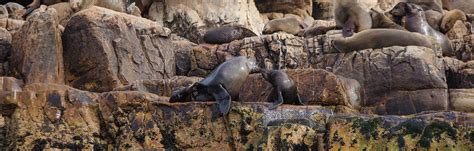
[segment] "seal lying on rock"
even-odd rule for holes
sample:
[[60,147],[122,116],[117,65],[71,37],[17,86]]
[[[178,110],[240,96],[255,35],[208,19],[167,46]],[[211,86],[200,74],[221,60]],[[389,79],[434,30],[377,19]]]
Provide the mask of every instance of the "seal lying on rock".
[[275,101],[269,109],[271,110],[276,108],[282,104],[290,104],[303,105],[303,103],[297,91],[297,88],[294,83],[292,79],[284,72],[280,70],[268,70],[262,69],[261,73],[265,80],[272,84],[273,88],[272,92],[270,96],[270,99],[275,100]]
[[407,3],[405,9],[406,7],[406,19],[404,27],[409,31],[413,32],[417,32],[428,36],[434,37],[441,46],[442,47],[443,55],[448,56],[454,55],[453,54],[453,50],[451,44],[449,40],[445,35],[434,29],[430,26],[426,20],[425,14],[423,10],[419,5]]
[[466,14],[462,11],[457,9],[453,9],[448,12],[443,16],[440,27],[441,31],[445,33],[452,29],[452,28],[457,20],[460,20],[464,22],[468,20],[467,19]]
[[372,27],[372,20],[369,14],[361,5],[358,1],[354,0],[335,0],[334,3],[334,15],[337,27],[342,27],[343,31],[343,36],[345,37],[349,37],[358,32],[369,29]]
[[206,43],[215,44],[220,44],[227,43],[231,42],[235,40],[239,40],[248,37],[257,36],[255,33],[248,29],[244,27],[237,25],[227,25],[223,26],[211,29],[206,32],[203,38]]
[[356,34],[352,37],[341,39],[337,39],[332,41],[332,47],[333,47],[340,52],[349,52],[367,49],[376,49],[393,46],[422,46],[432,48],[436,45],[436,41],[432,38],[422,35],[418,33],[413,33],[408,31],[392,29],[369,29]]
[[280,31],[295,35],[296,35],[302,31],[306,26],[305,24],[296,18],[294,17],[289,16],[284,18],[276,19],[269,21],[265,26],[263,32],[263,34],[271,34],[276,32],[280,32]]
[[[224,115],[227,115],[230,109],[232,99],[236,99],[242,85],[247,78],[250,73],[254,73],[259,71],[261,69],[257,66],[255,58],[249,59],[243,56],[239,56],[231,59],[221,64],[215,69],[205,78],[199,82],[189,87],[173,93],[170,99],[170,102],[187,101],[209,101],[214,100],[218,102],[220,112]],[[187,97],[188,99],[190,94],[192,100],[186,100]]]

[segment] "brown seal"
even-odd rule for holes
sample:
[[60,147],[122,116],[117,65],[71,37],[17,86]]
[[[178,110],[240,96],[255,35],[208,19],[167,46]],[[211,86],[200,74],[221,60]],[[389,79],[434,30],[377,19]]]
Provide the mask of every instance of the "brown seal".
[[420,34],[402,30],[390,29],[369,29],[356,34],[353,36],[348,38],[338,39],[332,41],[332,47],[341,52],[349,52],[367,49],[376,49],[393,46],[422,46],[430,48],[435,48],[436,44],[435,40],[429,37]]
[[343,31],[343,36],[345,37],[349,37],[358,32],[369,29],[372,27],[372,20],[369,13],[356,1],[354,0],[335,0],[334,9],[334,15],[337,27],[342,27]]
[[448,56],[454,55],[453,54],[453,50],[451,44],[449,40],[445,35],[434,29],[430,26],[426,20],[424,11],[421,7],[415,4],[406,4],[406,21],[404,26],[408,31],[421,33],[421,34],[429,36],[434,37],[441,46],[443,53],[443,55]]
[[248,29],[242,26],[238,25],[225,25],[220,27],[219,27],[208,30],[205,34],[203,38],[206,43],[213,44],[220,44],[227,43],[231,42],[235,40],[239,40],[248,37],[258,36],[255,33]]
[[444,8],[448,10],[458,9],[462,11],[467,14],[474,14],[474,0],[442,0],[443,8]]
[[457,20],[462,20],[460,21],[466,22],[467,20],[466,14],[462,11],[457,9],[452,9],[454,10],[451,10],[444,15],[441,21],[440,27],[441,31],[445,33],[452,29],[452,28]]
[[297,18],[293,17],[289,16],[291,17],[286,17],[278,19],[274,19],[268,22],[265,26],[263,32],[263,34],[271,34],[276,32],[280,32],[280,31],[295,35],[296,35],[304,29],[306,25],[301,21]]
[[263,69],[262,68],[261,73],[265,80],[269,82],[273,87],[273,89],[269,99],[275,102],[268,108],[271,110],[276,108],[282,104],[288,104],[303,105],[303,101],[301,100],[294,82],[284,71],[278,70],[267,70]]
[[443,17],[443,14],[437,11],[431,10],[426,10],[425,13],[426,19],[429,25],[434,29],[438,31],[440,30],[440,24]]
[[374,9],[371,9],[369,13],[372,19],[372,28],[385,28],[403,30],[407,30],[393,21],[382,12]]

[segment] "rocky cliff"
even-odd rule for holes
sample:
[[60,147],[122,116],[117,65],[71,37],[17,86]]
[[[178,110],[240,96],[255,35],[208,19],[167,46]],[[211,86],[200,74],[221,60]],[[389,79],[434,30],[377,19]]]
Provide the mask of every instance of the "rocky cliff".
[[[0,7],[0,36],[0,150],[72,149],[99,150],[127,149],[138,150],[364,150],[474,150],[474,70],[473,53],[474,35],[470,24],[474,23],[473,15],[467,15],[468,19],[464,22],[458,21],[447,34],[454,47],[455,56],[443,56],[437,44],[432,48],[413,46],[394,46],[378,49],[368,49],[344,53],[332,47],[332,41],[341,38],[340,32],[336,30],[310,37],[279,32],[271,34],[262,34],[265,24],[273,19],[295,16],[309,27],[328,27],[334,25],[332,13],[333,3],[327,0],[278,0],[274,1],[252,0],[195,1],[191,0],[163,1],[152,1],[147,11],[140,17],[95,6],[79,11],[73,10],[65,3],[40,7],[24,18],[11,10],[23,11],[20,5],[7,4]],[[195,102],[169,103],[169,98],[177,88],[186,87],[200,81],[219,65],[232,56],[255,57],[259,67],[269,69],[282,69],[293,80],[301,98],[305,100],[305,105],[283,105],[274,110],[267,109],[274,100],[269,100],[272,91],[271,86],[260,74],[252,74],[245,80],[237,100],[233,100],[230,114],[222,117],[215,102]],[[237,24],[249,29],[257,35],[222,44],[208,44],[202,39],[207,30],[227,24]],[[393,1],[364,1],[367,7],[387,8]]]

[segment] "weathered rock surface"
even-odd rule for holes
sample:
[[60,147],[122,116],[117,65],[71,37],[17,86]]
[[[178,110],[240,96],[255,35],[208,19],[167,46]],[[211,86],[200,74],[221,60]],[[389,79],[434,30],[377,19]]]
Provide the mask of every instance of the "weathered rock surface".
[[[320,69],[298,69],[294,70],[287,70],[285,71],[288,75],[294,81],[295,85],[298,89],[298,93],[306,105],[316,105],[335,106],[339,105],[348,106],[352,106],[349,96],[348,91],[344,84],[342,80],[334,74]],[[273,89],[270,83],[263,78],[261,74],[254,74],[250,75],[241,89],[239,96],[239,99],[243,101],[258,102],[273,102],[276,100],[270,100],[270,95]]]
[[137,80],[146,79],[166,79],[175,75],[174,46],[169,38],[170,30],[159,25],[152,21],[138,17],[112,11],[104,8],[96,7],[92,7],[75,14],[68,23],[64,32],[64,51],[66,74],[66,82],[73,87],[85,90],[102,92],[103,91],[109,91],[117,87],[127,85]]
[[6,142],[2,141],[3,148],[11,150],[54,149],[93,149],[97,150],[116,149],[156,149],[213,150],[217,149],[226,150],[233,148],[240,150],[256,149],[267,150],[329,150],[366,148],[371,150],[389,146],[410,150],[415,148],[438,149],[447,147],[456,150],[464,150],[474,147],[471,137],[474,133],[474,129],[468,125],[472,123],[474,115],[470,114],[454,112],[447,112],[427,113],[404,117],[394,116],[375,116],[355,114],[348,115],[342,114],[334,114],[331,110],[316,106],[307,106],[303,107],[284,105],[277,110],[268,110],[269,103],[233,103],[231,111],[226,120],[220,116],[215,103],[182,103],[170,104],[162,101],[160,97],[151,93],[137,92],[109,92],[98,94],[82,91],[65,86],[57,85],[34,84],[25,87],[25,91],[19,92],[8,92],[0,94],[0,108],[9,107],[9,112],[1,112],[5,122],[4,126],[0,128],[6,133],[0,137],[7,138]]
[[69,2],[60,2],[62,3],[57,3],[53,5],[47,6],[50,8],[52,8],[56,10],[58,17],[59,24],[63,26],[64,28],[67,24],[67,23],[73,14],[74,12]]
[[23,15],[25,12],[25,10],[23,6],[17,3],[11,2],[9,2],[4,5],[6,8],[8,12],[8,18],[17,19],[22,20],[23,19]]
[[200,1],[190,0],[175,0],[171,1],[155,1],[152,5],[149,11],[149,18],[156,21],[160,24],[170,28],[175,33],[190,40],[195,43],[203,43],[202,37],[208,29],[226,24],[237,24],[245,27],[258,34],[261,33],[264,26],[264,23],[255,5],[254,1],[242,0],[223,0],[219,1],[209,0]]
[[170,97],[172,93],[175,88],[183,87],[187,87],[193,84],[202,80],[204,78],[196,77],[192,77],[176,76],[169,79],[155,80],[142,80],[136,81],[127,86],[121,87],[115,89],[113,90],[120,91],[138,91],[152,93],[161,96],[165,96]]
[[59,23],[56,10],[43,8],[38,9],[28,17],[26,22],[19,31],[13,34],[11,64],[10,64],[14,75],[22,78],[25,82],[25,84],[38,83],[36,82],[47,83],[51,83],[64,84],[64,78],[63,55],[63,49],[59,26]]
[[7,91],[21,91],[24,84],[23,85],[23,81],[16,79],[12,77],[0,77],[0,92]]
[[20,20],[7,18],[1,18],[0,21],[0,27],[7,29],[11,34],[13,34],[19,31],[25,22],[24,20]]

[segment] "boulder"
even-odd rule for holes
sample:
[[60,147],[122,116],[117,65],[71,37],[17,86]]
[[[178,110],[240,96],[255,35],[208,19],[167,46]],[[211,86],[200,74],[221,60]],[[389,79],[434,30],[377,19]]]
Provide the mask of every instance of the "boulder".
[[204,78],[196,77],[192,77],[176,76],[169,79],[155,80],[142,80],[136,81],[132,83],[129,85],[121,87],[114,89],[116,91],[136,91],[152,93],[161,96],[165,96],[170,97],[174,89],[181,87],[187,87],[193,84],[202,80]]
[[[211,0],[198,1],[192,0],[174,0],[172,1],[155,1],[151,6],[148,14],[149,18],[156,21],[169,28],[180,36],[184,37],[195,43],[203,43],[203,38],[202,38],[206,31],[214,27],[218,27],[225,24],[234,24],[241,25],[249,29],[258,35],[261,33],[264,26],[263,20],[253,1],[241,0],[234,0],[230,1],[226,0],[217,1]],[[233,5],[229,5],[230,2]]]
[[450,102],[451,110],[465,112],[474,112],[474,89],[451,89],[449,90]]
[[[339,77],[334,74],[324,70],[318,69],[296,69],[294,70],[287,70],[285,71],[288,75],[294,82],[298,90],[298,93],[305,104],[306,105],[314,105],[337,106],[337,105],[352,106],[347,89],[342,81]],[[268,100],[273,97],[269,96],[273,90],[272,85],[263,78],[261,74],[253,74],[249,77],[248,77],[239,94],[239,98],[241,101],[264,102],[273,102],[276,100]]]
[[21,78],[28,84],[40,82],[45,83],[55,83],[60,84],[64,83],[63,52],[62,42],[56,10],[43,7],[36,10],[33,14],[29,15],[26,22],[19,31],[13,34],[11,65],[12,70],[16,76]]
[[20,30],[25,22],[24,20],[20,20],[7,18],[1,18],[0,21],[0,27],[3,28],[7,29],[12,35]]
[[175,68],[174,51],[175,47],[170,39],[170,30],[159,25],[152,21],[138,17],[98,7],[92,7],[79,12],[72,16],[66,27],[63,35],[64,51],[66,74],[66,83],[78,89],[101,92],[109,91],[117,87],[127,85],[137,80],[148,79],[166,79],[175,75]]
[[466,26],[466,25],[463,21],[459,20],[457,21],[456,21],[452,28],[446,33],[447,37],[450,39],[464,39],[465,36],[469,35],[469,30]]

